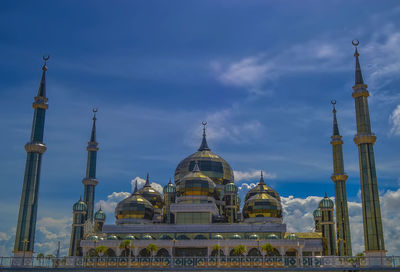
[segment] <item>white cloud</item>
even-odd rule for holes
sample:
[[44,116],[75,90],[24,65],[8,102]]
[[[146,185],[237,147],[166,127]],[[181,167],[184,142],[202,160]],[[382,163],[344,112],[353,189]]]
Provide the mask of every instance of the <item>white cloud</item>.
[[[132,190],[134,189],[135,183],[136,181],[137,183],[138,189],[139,189],[144,186],[144,185],[146,182],[146,180],[139,177],[137,177],[132,180],[131,181]],[[151,187],[157,191],[162,194],[163,190],[163,186],[156,182],[150,182]]]
[[397,106],[390,116],[389,119],[390,122],[392,126],[390,132],[391,134],[396,135],[400,135],[400,105],[397,105]]
[[[245,171],[233,171],[234,173],[235,181],[237,182],[245,180],[255,179],[259,179],[260,177],[261,170],[251,169],[253,170]],[[274,179],[276,178],[276,174],[265,171],[263,171],[263,175],[265,179]]]

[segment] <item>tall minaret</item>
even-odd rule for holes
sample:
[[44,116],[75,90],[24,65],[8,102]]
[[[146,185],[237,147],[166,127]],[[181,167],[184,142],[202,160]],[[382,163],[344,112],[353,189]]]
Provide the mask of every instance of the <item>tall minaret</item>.
[[337,236],[337,256],[352,256],[351,238],[350,231],[349,218],[347,200],[346,185],[345,183],[348,177],[344,171],[344,165],[342,147],[343,143],[341,134],[340,136],[337,120],[335,105],[337,101],[332,100],[333,110],[333,134],[331,137],[332,141],[331,142],[333,154],[333,173],[331,178],[335,185],[336,218]]
[[319,208],[321,211],[321,228],[322,236],[324,239],[324,247],[323,254],[327,256],[333,256],[337,254],[336,248],[336,244],[334,224],[334,214],[333,216],[334,205],[333,201],[327,197],[326,193],[325,196],[319,203]]
[[356,70],[355,73],[355,83],[352,96],[355,100],[355,104],[357,128],[357,133],[353,140],[358,147],[359,153],[360,181],[361,183],[362,210],[363,214],[364,238],[366,255],[381,256],[385,254],[384,238],[383,233],[380,206],[379,195],[373,146],[376,140],[376,136],[371,131],[370,119],[368,105],[368,100],[369,93],[367,89],[368,85],[364,84],[359,61],[359,54],[357,48],[359,43],[356,39],[353,43],[355,47]]
[[39,89],[33,103],[34,113],[30,142],[25,145],[25,149],[27,153],[27,158],[19,211],[14,248],[14,256],[32,256],[34,247],[38,199],[42,155],[46,150],[46,146],[43,142],[44,127],[45,119],[45,113],[48,108],[48,100],[46,96],[46,74],[47,68],[46,63],[49,57],[43,57],[44,63],[42,70],[42,75]]
[[95,188],[99,181],[96,178],[96,162],[97,158],[98,144],[96,140],[96,115],[97,109],[93,109],[94,116],[93,117],[93,123],[92,127],[90,140],[87,147],[88,155],[87,161],[86,176],[82,181],[84,185],[84,200],[87,204],[87,220],[91,222],[93,221],[94,206]]

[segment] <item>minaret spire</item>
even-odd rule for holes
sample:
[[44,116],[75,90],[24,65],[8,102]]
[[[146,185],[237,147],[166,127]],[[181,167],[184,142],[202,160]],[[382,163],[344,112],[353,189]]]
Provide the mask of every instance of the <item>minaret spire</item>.
[[27,153],[27,157],[20,204],[14,248],[14,256],[20,257],[24,256],[31,257],[33,253],[35,236],[38,200],[41,164],[42,155],[47,149],[43,141],[45,118],[45,112],[48,108],[48,100],[46,96],[46,74],[47,68],[46,63],[49,59],[49,55],[48,57],[43,57],[44,63],[42,70],[42,76],[39,89],[33,103],[34,113],[30,142],[25,145],[25,149]]
[[136,179],[135,182],[135,186],[132,194],[134,194],[138,192],[137,181]]
[[144,187],[150,187],[151,185],[150,184],[149,177],[149,173],[147,173],[146,180]]
[[359,41],[357,40],[353,40],[352,43],[355,47],[355,51],[354,55],[356,59],[355,76],[355,85],[360,84],[364,84],[363,78],[359,61],[359,54],[357,48],[359,44]]
[[355,100],[356,117],[357,127],[357,133],[353,140],[358,147],[359,153],[360,178],[362,203],[363,219],[364,233],[365,251],[367,256],[385,256],[385,249],[382,224],[377,176],[376,172],[374,151],[373,146],[376,141],[376,136],[372,133],[371,128],[368,101],[369,93],[367,89],[368,86],[364,83],[359,62],[359,54],[357,48],[359,44],[358,39],[352,42],[356,48],[354,56],[356,60],[355,84],[353,87],[353,93],[352,95]]
[[94,208],[95,188],[98,183],[96,176],[97,152],[99,150],[97,141],[96,140],[96,114],[99,110],[95,108],[93,110],[93,116],[92,120],[93,120],[91,133],[87,148],[88,154],[87,160],[86,177],[81,181],[84,185],[84,200],[87,204],[88,208],[87,213],[87,220],[93,221]]
[[333,134],[331,137],[331,141],[333,156],[333,173],[331,177],[332,180],[335,184],[336,219],[337,239],[337,256],[352,256],[351,238],[350,231],[347,197],[347,196],[345,183],[348,177],[344,171],[344,166],[342,146],[343,144],[342,137],[339,133],[338,124],[336,114],[336,101],[332,100],[331,102],[333,106]]
[[209,151],[211,149],[208,146],[206,138],[206,128],[207,122],[203,121],[202,123],[203,127],[203,136],[201,145],[198,150],[199,151],[207,151],[205,150]]
[[265,185],[265,183],[263,175],[263,171],[261,169],[260,179],[259,184],[261,185]]

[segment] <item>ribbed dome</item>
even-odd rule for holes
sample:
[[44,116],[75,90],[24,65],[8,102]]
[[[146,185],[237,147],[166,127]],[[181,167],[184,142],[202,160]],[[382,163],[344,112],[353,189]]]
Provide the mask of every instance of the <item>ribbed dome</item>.
[[158,209],[162,209],[163,205],[163,200],[161,194],[157,191],[151,187],[149,180],[149,175],[147,174],[146,182],[144,186],[138,191],[138,193],[150,202],[154,208]]
[[115,210],[115,215],[117,220],[125,219],[146,220],[152,220],[154,213],[154,209],[151,203],[137,192],[132,194],[132,195],[118,203],[118,204]]
[[79,212],[83,212],[87,211],[87,205],[84,201],[80,199],[80,200],[76,202],[73,206],[73,211]]
[[132,235],[128,235],[123,238],[126,240],[135,240],[136,238]]
[[216,184],[221,184],[223,185],[234,181],[234,177],[232,169],[228,163],[224,159],[210,151],[206,139],[205,131],[204,129],[202,143],[200,147],[197,152],[189,156],[180,162],[177,167],[175,171],[175,183],[178,185],[183,178],[193,170],[196,161],[198,162],[199,168],[202,173],[207,176]]
[[231,183],[226,184],[224,188],[224,192],[227,193],[231,193],[236,194],[238,191],[238,189],[236,185],[233,182],[229,182]]
[[114,235],[111,235],[107,237],[107,240],[118,240],[118,237]]
[[259,238],[259,236],[255,234],[251,234],[249,237],[249,239],[254,240],[260,239]]
[[260,189],[261,188],[258,188],[262,186],[265,192],[270,195],[276,199],[280,202],[281,200],[279,194],[273,189],[267,185],[265,183],[262,172],[261,171],[261,175],[259,183],[255,187],[248,191],[245,197],[245,201],[246,201],[253,196],[257,194],[257,193]]
[[267,239],[278,239],[278,236],[275,234],[271,234],[267,236]]
[[250,197],[245,203],[243,210],[243,214],[244,218],[264,217],[268,217],[281,218],[282,216],[282,210],[280,202],[265,191],[263,186],[258,186],[259,189],[254,196]]
[[326,193],[325,196],[320,202],[319,205],[320,210],[321,209],[333,209],[334,205],[333,201],[327,197]]
[[214,197],[215,186],[216,187],[213,181],[199,170],[198,164],[195,164],[193,171],[188,173],[180,182],[177,186],[177,193],[178,197],[189,196],[201,196]]
[[318,218],[322,217],[322,214],[320,209],[316,209],[315,211],[314,209],[313,216],[314,218]]
[[106,217],[105,213],[103,212],[101,208],[95,213],[94,218],[97,221],[105,221]]
[[223,240],[224,238],[222,235],[218,234],[217,234],[213,236],[212,239],[217,240]]
[[172,194],[176,193],[176,187],[171,181],[171,179],[168,184],[164,186],[163,190],[164,194],[172,193]]
[[99,237],[95,235],[91,235],[93,236],[88,237],[88,240],[98,240],[99,238]]
[[235,240],[242,239],[240,235],[236,234],[235,234],[230,238],[233,239],[237,239]]

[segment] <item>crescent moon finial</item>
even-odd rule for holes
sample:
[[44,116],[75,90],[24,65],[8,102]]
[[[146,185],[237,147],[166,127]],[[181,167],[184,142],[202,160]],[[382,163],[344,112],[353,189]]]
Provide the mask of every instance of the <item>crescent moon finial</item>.
[[358,39],[354,39],[352,42],[353,46],[357,47],[359,44],[359,40]]
[[93,119],[96,119],[96,113],[98,112],[98,108],[93,108],[93,110],[92,110],[94,114]]
[[206,120],[205,122],[204,120],[202,123],[203,126],[206,126],[207,124]]
[[42,59],[46,62],[50,59],[50,55],[46,55],[48,56],[44,55],[43,54]]
[[331,104],[334,105],[337,103],[336,100],[331,100]]

